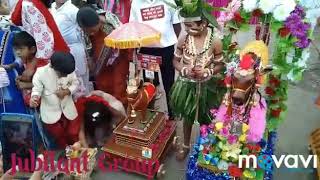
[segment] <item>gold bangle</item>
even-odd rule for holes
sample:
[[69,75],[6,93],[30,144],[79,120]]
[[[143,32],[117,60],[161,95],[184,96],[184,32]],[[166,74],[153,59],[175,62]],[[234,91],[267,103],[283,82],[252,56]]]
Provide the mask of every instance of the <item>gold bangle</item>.
[[187,72],[186,73],[187,67],[183,67],[180,72],[180,73],[184,78],[186,76]]

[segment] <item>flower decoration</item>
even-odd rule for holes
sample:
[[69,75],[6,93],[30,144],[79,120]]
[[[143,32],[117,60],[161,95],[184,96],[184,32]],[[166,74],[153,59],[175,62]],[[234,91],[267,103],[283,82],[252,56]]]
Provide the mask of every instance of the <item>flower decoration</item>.
[[[293,9],[294,9],[293,13],[299,15],[297,16],[304,17],[305,15],[304,8],[302,6],[298,5],[299,6],[294,6]],[[291,6],[290,7],[291,9]]]
[[307,48],[310,44],[311,41],[308,36],[308,31],[310,30],[311,26],[311,24],[303,21],[304,13],[303,8],[300,6],[296,6],[295,10],[294,10],[286,20],[284,24],[285,24],[285,27],[289,29],[291,34],[296,38],[297,38],[297,42],[295,42],[295,46],[302,49]]
[[223,127],[223,123],[221,122],[219,122],[215,124],[215,127],[217,131],[220,131]]
[[211,131],[212,130],[215,128],[215,125],[213,124],[209,124],[208,127]]
[[306,37],[303,37],[299,39],[295,44],[298,48],[306,48],[310,45],[311,41],[311,40]]
[[231,76],[235,71],[238,67],[238,63],[234,61],[229,62],[231,63],[227,63],[226,68],[226,72],[227,76]]
[[285,37],[289,35],[290,34],[290,30],[286,27],[283,27],[279,29],[279,32],[278,32],[281,37]]
[[220,161],[220,159],[216,157],[215,157],[211,159],[210,163],[215,166],[217,166],[219,161]]
[[298,62],[295,63],[296,66],[302,68],[306,68],[307,66],[306,64],[310,56],[310,53],[308,49],[304,49],[302,53],[301,57],[298,61]]
[[234,14],[238,11],[241,6],[241,1],[239,0],[232,0],[229,4],[225,11],[220,12],[220,16],[217,18],[218,24],[222,27],[224,27],[225,23],[229,21],[234,18]]
[[259,17],[263,15],[263,14],[260,9],[254,9],[256,10],[252,11],[252,16],[257,17]]
[[291,64],[293,61],[293,59],[295,55],[295,49],[293,48],[291,48],[288,52],[286,56],[286,60],[287,64]]
[[243,0],[242,3],[243,9],[247,12],[251,12],[256,9],[257,9],[258,5],[258,4],[257,0]]
[[244,177],[251,179],[254,179],[256,176],[256,172],[254,171],[248,170],[248,169],[243,172]]
[[206,164],[210,164],[212,157],[212,155],[208,154],[206,154],[205,157]]
[[278,109],[272,110],[271,113],[272,116],[278,118],[280,116],[281,110],[279,107]]
[[235,12],[234,14],[234,18],[232,18],[236,21],[235,22],[239,24],[244,22],[244,18],[241,16],[240,12]]
[[208,126],[204,125],[200,127],[201,138],[202,137],[207,137],[208,136],[207,127]]
[[211,116],[215,117],[216,115],[217,109],[213,108],[214,109],[210,109],[210,112]]
[[[205,132],[208,133],[204,139],[201,135],[197,148],[199,151],[198,159],[198,163],[209,167],[213,166],[221,171],[228,172],[235,177],[239,177],[243,176],[243,172],[244,170],[236,168],[238,164],[239,155],[244,154],[259,154],[262,150],[259,144],[250,144],[249,146],[245,140],[250,127],[244,123],[241,125],[242,129],[242,134],[240,135],[233,134],[229,123],[215,122],[211,124],[206,126],[201,126],[201,132]],[[241,138],[243,139],[241,142]]]
[[293,70],[292,70],[287,74],[286,78],[287,76],[287,79],[293,82],[295,82],[295,76]]
[[237,177],[241,177],[242,175],[242,170],[236,166],[229,166],[228,171],[230,175],[230,176]]
[[247,138],[247,135],[242,135],[239,137],[239,141],[243,143],[246,142]]
[[266,14],[267,14],[273,11],[276,7],[276,6],[280,5],[281,2],[278,0],[260,0],[258,4],[258,7]]
[[229,160],[229,158],[238,159],[241,152],[241,149],[239,148],[232,148],[234,149],[230,149],[227,153],[226,151],[226,156]]
[[[286,1],[282,1],[282,3],[274,9],[273,13],[273,17],[277,20],[279,21],[283,21],[286,20],[287,17],[289,17],[290,13],[295,10],[296,5],[295,0],[284,0]],[[302,11],[303,13],[303,10]]]
[[219,170],[228,170],[228,163],[226,161],[222,160],[220,162],[219,160],[218,166],[217,166]]
[[201,137],[200,140],[200,144],[205,144],[209,142],[209,139],[205,137]]
[[275,87],[279,87],[281,82],[280,82],[279,78],[278,80],[275,76],[270,76],[269,83],[271,86]]
[[265,88],[265,92],[267,95],[274,96],[275,94],[274,88],[273,90],[271,87],[267,87]]
[[226,128],[222,128],[220,132],[220,136],[221,135],[225,137],[227,137],[229,134],[229,129],[225,127]]
[[247,133],[250,128],[249,125],[245,124],[243,124],[242,127],[242,131],[243,133]]
[[238,138],[238,137],[234,135],[230,135],[229,137],[228,135],[228,142],[229,144],[233,144],[237,142]]

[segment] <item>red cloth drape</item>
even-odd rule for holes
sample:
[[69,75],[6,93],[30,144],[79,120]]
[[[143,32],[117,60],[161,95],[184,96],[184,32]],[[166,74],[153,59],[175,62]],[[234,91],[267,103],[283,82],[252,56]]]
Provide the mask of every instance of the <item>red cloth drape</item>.
[[[101,69],[100,73],[95,77],[95,81],[96,89],[101,90],[112,95],[113,96],[118,99],[126,106],[127,102],[126,91],[127,85],[126,83],[129,72],[129,61],[132,56],[132,51],[128,50],[120,50],[120,53],[113,65],[109,66],[104,65],[105,67]],[[93,47],[93,60],[97,61],[102,60],[98,58],[104,46],[104,38],[108,35],[101,30],[90,37],[91,42]]]
[[[38,10],[42,13],[45,18],[46,22],[48,26],[51,30],[53,34],[54,40],[54,47],[53,51],[59,51],[66,52],[70,52],[70,50],[63,38],[55,22],[53,17],[45,5],[39,0],[30,0]],[[22,2],[25,0],[19,0],[11,16],[11,20],[14,24],[18,26],[22,26]]]

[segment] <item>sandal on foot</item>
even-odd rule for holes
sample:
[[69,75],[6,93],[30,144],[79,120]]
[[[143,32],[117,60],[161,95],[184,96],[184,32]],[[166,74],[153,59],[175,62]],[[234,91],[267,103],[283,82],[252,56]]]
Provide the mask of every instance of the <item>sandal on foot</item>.
[[176,158],[178,161],[182,161],[185,160],[185,159],[189,153],[190,151],[190,146],[182,145],[182,146],[178,152]]

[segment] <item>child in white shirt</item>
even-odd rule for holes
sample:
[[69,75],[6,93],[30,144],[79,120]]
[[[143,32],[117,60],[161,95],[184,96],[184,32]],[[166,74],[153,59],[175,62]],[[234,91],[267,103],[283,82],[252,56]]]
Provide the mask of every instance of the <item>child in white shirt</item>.
[[64,148],[68,145],[72,144],[77,141],[80,128],[80,123],[77,117],[78,115],[72,96],[77,90],[79,82],[75,73],[75,61],[73,56],[69,53],[59,52],[55,52],[50,59],[51,61],[48,65],[38,68],[33,78],[33,85],[30,103],[30,107],[38,107],[40,104],[40,114],[46,130],[54,139],[59,148]]

